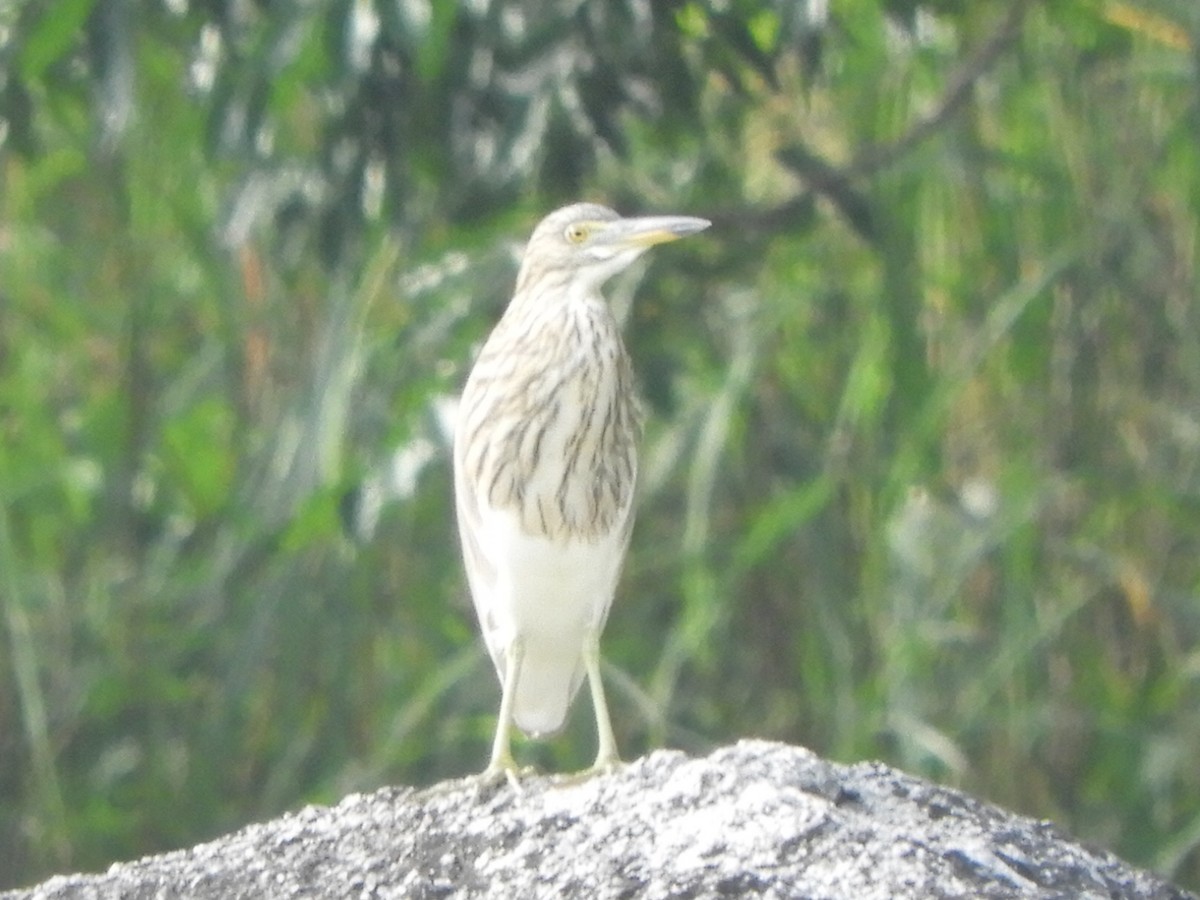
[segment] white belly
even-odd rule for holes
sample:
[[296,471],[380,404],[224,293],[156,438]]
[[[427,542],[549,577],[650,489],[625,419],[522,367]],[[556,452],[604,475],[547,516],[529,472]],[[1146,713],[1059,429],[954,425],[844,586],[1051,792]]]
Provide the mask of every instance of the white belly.
[[[586,641],[600,636],[615,591],[625,547],[623,526],[594,541],[555,542],[521,532],[513,513],[486,509],[481,510],[480,544],[495,567],[496,578],[475,598],[488,649],[503,679],[504,655],[514,640],[520,639],[525,649],[513,707],[515,724],[529,734],[546,734],[560,729],[583,676],[582,654]],[[628,505],[619,519],[622,523],[629,513]]]

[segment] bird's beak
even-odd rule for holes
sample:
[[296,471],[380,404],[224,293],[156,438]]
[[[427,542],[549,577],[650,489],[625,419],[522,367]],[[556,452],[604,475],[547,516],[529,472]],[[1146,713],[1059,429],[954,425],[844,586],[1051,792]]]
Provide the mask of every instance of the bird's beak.
[[619,219],[607,224],[603,234],[607,242],[632,247],[648,247],[658,244],[673,241],[697,233],[709,227],[712,222],[701,218],[685,216],[651,216]]

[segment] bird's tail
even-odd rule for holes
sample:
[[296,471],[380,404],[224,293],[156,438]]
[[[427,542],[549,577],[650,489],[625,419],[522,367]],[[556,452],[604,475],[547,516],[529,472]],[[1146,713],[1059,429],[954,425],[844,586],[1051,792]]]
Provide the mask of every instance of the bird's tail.
[[577,646],[567,650],[561,647],[527,646],[522,660],[513,707],[513,718],[517,726],[528,735],[538,737],[552,735],[563,727],[571,704],[580,686],[584,672],[583,662]]

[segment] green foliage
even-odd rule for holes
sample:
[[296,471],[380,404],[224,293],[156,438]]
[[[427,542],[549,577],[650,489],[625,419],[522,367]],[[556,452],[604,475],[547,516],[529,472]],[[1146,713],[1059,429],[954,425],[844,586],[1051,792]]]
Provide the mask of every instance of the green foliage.
[[[953,3],[793,3],[397,4],[335,0],[298,4],[30,0],[0,10],[0,887],[194,841],[292,806],[390,782],[425,783],[482,766],[499,691],[476,636],[458,560],[440,400],[457,392],[471,354],[510,293],[516,243],[546,209],[583,195],[627,211],[691,211],[715,220],[705,238],[665,249],[612,286],[649,405],[638,528],[605,643],[619,743],[629,757],[663,742],[693,750],[749,734],[787,739],[843,759],[877,757],[1065,826],[1188,885],[1200,887],[1200,527],[1199,98],[1194,68],[1200,24],[1190,6],[1165,0]],[[517,751],[556,769],[586,764],[595,740],[581,712],[560,739]]]

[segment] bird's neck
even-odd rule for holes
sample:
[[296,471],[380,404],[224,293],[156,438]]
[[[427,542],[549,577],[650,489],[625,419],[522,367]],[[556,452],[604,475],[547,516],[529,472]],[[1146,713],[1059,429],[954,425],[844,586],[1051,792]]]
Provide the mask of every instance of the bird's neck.
[[523,329],[568,329],[582,317],[593,320],[611,318],[609,307],[595,284],[559,273],[541,273],[536,279],[522,270],[515,294],[503,317],[507,323]]

